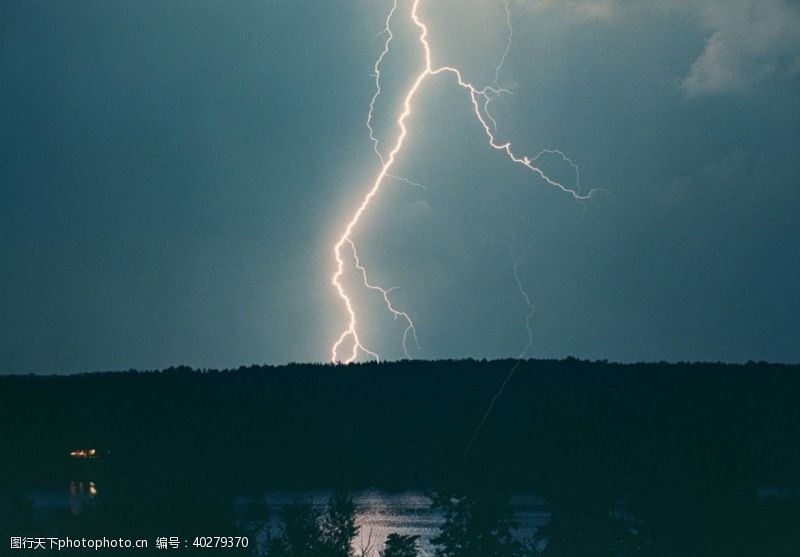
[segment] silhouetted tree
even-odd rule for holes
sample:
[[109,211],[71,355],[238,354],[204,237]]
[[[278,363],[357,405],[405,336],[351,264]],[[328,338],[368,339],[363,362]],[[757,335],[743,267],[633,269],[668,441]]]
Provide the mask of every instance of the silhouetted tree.
[[281,535],[270,544],[269,553],[270,557],[319,557],[322,549],[322,534],[318,518],[310,504],[298,500],[285,506],[281,511]]
[[418,552],[417,541],[420,536],[412,535],[404,535],[392,533],[388,535],[384,549],[380,553],[380,557],[418,557]]
[[440,494],[434,497],[433,507],[444,510],[445,520],[440,529],[439,535],[430,541],[436,548],[435,553],[436,557],[518,557],[523,555],[523,545],[513,537],[511,530],[515,525],[513,514],[508,497],[502,491],[486,490],[469,495],[455,496],[448,494]]
[[[90,478],[101,487],[97,502],[79,516],[45,514],[25,503],[0,502],[0,533],[134,535],[154,531],[193,535],[203,530],[251,533],[246,528],[222,527],[239,520],[227,498],[231,494],[277,489],[356,488],[374,486],[391,490],[441,485],[441,480],[464,474],[464,485],[486,486],[494,477],[508,490],[534,490],[549,501],[553,522],[541,532],[550,555],[688,557],[723,554],[727,557],[797,555],[800,545],[798,495],[794,490],[768,502],[758,493],[766,486],[800,486],[800,367],[753,363],[744,366],[712,364],[621,364],[568,361],[528,361],[520,366],[469,455],[469,474],[464,473],[465,440],[485,411],[487,398],[507,376],[511,361],[413,361],[333,367],[313,365],[258,366],[208,373],[176,368],[168,372],[106,373],[75,376],[0,376],[0,436],[6,456],[0,465],[5,484],[30,496],[55,478]],[[322,544],[321,513],[313,513],[304,536],[278,535],[272,548],[287,555],[311,553],[299,540],[312,545],[315,557],[344,542]],[[467,534],[476,528],[467,519],[459,535],[460,508],[440,538],[439,555],[463,555],[477,544]],[[89,461],[68,458],[69,449],[90,446],[100,449],[104,457]],[[466,538],[463,548],[451,543]]]
[[325,557],[353,557],[352,540],[357,536],[359,528],[355,523],[356,508],[352,498],[344,494],[336,494],[330,498],[326,512],[320,520],[321,539]]
[[267,554],[271,557],[354,557],[351,545],[358,532],[358,528],[355,524],[356,507],[351,497],[341,494],[336,494],[329,499],[326,510],[321,516],[314,511],[310,504],[298,500],[284,507],[281,512],[281,531],[279,536],[269,541]]

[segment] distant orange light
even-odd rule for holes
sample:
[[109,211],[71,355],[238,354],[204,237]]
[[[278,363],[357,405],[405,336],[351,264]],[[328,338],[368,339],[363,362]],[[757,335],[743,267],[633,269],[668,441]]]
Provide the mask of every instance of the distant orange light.
[[97,449],[78,449],[70,451],[69,455],[74,458],[83,458],[81,459],[95,458],[97,455]]

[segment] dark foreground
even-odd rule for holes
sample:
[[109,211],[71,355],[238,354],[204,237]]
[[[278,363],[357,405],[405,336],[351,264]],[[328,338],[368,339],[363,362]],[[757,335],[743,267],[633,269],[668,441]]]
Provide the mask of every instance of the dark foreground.
[[[146,537],[180,534],[189,544],[178,553],[245,554],[295,555],[344,556],[349,545],[348,497],[335,498],[327,510],[296,504],[274,513],[262,506],[261,493],[285,490],[350,492],[366,488],[423,490],[431,494],[444,521],[438,550],[442,556],[481,557],[528,554],[590,556],[758,556],[800,555],[800,366],[675,364],[622,365],[568,361],[529,361],[520,366],[469,451],[464,453],[484,411],[513,364],[509,361],[407,362],[381,365],[253,367],[221,372],[180,368],[156,372],[106,373],[64,377],[0,376],[0,466],[5,486],[0,498],[0,553],[41,555],[43,550],[9,550],[9,536]],[[551,520],[540,529],[508,536],[515,516],[505,493],[536,492],[545,502]],[[89,482],[104,489],[86,508],[40,511],[32,495],[46,490],[90,490]],[[192,547],[193,537],[261,532],[262,538],[271,530],[271,541],[240,549]],[[94,458],[70,458],[70,450],[95,448]],[[108,555],[145,554],[152,550],[104,550]],[[396,555],[415,555],[400,539]]]

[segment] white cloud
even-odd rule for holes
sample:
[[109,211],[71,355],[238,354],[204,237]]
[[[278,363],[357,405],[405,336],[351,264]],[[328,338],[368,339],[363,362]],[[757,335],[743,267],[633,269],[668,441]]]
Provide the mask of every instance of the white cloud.
[[800,71],[800,2],[792,0],[672,0],[665,2],[632,2],[628,0],[518,0],[518,4],[533,12],[560,11],[580,20],[623,21],[626,12],[641,13],[648,10],[656,17],[679,13],[689,14],[708,35],[704,49],[679,82],[681,89],[690,97],[721,93],[743,91],[773,75],[797,75]]
[[688,8],[696,12],[702,22],[711,32],[703,51],[681,82],[681,87],[689,97],[718,93],[741,91],[777,73],[792,74],[800,53],[800,8],[783,0],[726,0],[707,2],[692,2],[687,4]]

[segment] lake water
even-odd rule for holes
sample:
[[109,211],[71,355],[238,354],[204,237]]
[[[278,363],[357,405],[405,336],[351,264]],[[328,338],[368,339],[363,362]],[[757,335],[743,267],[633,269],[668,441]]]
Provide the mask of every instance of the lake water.
[[[390,533],[419,536],[420,555],[424,557],[434,556],[430,540],[436,536],[445,516],[441,511],[431,509],[431,499],[420,491],[390,492],[369,490],[351,493],[357,508],[356,522],[359,527],[359,534],[352,544],[357,555],[361,555],[364,548],[373,547],[372,556],[377,557]],[[46,520],[52,514],[65,509],[75,515],[81,515],[86,505],[93,505],[96,497],[103,494],[103,486],[91,481],[73,481],[63,490],[34,491],[28,495],[37,515]],[[549,513],[543,501],[534,495],[520,493],[511,497],[511,503],[519,526],[515,534],[521,539],[527,538],[540,526],[549,521]],[[283,506],[299,500],[309,503],[319,514],[323,513],[332,493],[321,491],[303,492],[268,492],[260,502],[266,505],[273,533],[277,532],[278,526],[277,519]],[[235,514],[241,516],[246,514],[244,510],[253,497],[239,497],[234,502]],[[262,533],[260,543],[264,542],[266,534]],[[245,532],[238,532],[234,535],[245,535]],[[251,542],[259,544],[259,539]]]
[[[353,546],[358,556],[362,549],[370,546],[374,548],[373,555],[377,557],[378,551],[383,548],[387,536],[391,533],[419,536],[420,555],[426,557],[433,556],[433,548],[429,541],[438,534],[438,530],[445,518],[441,511],[431,509],[431,499],[424,494],[416,491],[397,493],[370,490],[353,493],[352,496],[357,507],[357,524],[359,528],[359,535],[354,541]],[[517,494],[511,497],[511,503],[519,526],[515,534],[522,538],[528,537],[540,526],[549,521],[549,513],[543,501],[532,494]],[[266,495],[266,503],[272,516],[276,516],[282,506],[299,498],[309,503],[321,513],[324,509],[331,494],[323,492],[302,492],[300,493],[271,493]]]

